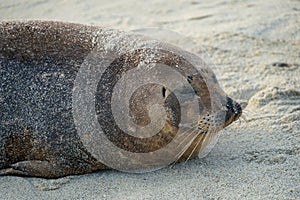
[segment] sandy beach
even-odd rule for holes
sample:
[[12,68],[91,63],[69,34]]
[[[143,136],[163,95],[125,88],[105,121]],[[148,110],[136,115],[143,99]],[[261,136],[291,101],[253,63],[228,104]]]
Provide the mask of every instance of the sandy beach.
[[172,43],[197,54],[206,61],[215,73],[220,84],[226,93],[241,104],[244,110],[243,118],[229,126],[221,132],[218,142],[207,157],[173,165],[153,172],[139,174],[119,172],[112,170],[102,171],[86,175],[72,176],[56,179],[49,179],[9,176],[0,176],[0,199],[164,199],[300,199],[300,25],[300,0],[273,1],[245,0],[224,1],[220,0],[186,1],[182,0],[176,1],[136,1],[132,0],[122,1],[95,0],[87,1],[30,0],[20,1],[8,1],[0,0],[0,20],[27,20],[31,19],[65,21],[102,26],[129,31],[135,30],[141,33]]

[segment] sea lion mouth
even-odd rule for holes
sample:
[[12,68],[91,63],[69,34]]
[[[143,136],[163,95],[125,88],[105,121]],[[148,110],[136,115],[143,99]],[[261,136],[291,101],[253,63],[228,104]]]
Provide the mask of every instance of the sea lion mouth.
[[224,128],[231,124],[233,122],[239,119],[239,118],[242,114],[242,109],[240,105],[241,104],[239,104],[231,99],[232,98],[227,97],[227,102],[226,106],[227,110],[226,112]]

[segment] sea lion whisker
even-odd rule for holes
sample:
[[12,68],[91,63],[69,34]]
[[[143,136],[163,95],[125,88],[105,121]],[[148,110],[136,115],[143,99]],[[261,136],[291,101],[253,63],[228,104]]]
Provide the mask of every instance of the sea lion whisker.
[[252,111],[248,109],[247,110],[243,110],[241,117],[242,117],[247,120],[244,121],[248,122],[249,121],[245,118],[249,116],[251,116],[249,117],[257,115],[257,113]]
[[243,109],[243,113],[248,113],[255,114],[255,112],[248,109]]
[[204,149],[208,148],[208,146],[214,137],[216,137],[216,133],[218,132],[218,128],[216,127],[210,127],[210,130],[206,132],[205,137],[203,140],[202,145],[201,143],[201,148],[199,152],[200,153],[204,151]]
[[243,114],[242,114],[239,119],[241,122],[242,120],[245,121],[247,124],[248,122],[247,117]]
[[202,134],[201,137],[199,137],[197,142],[195,146],[189,155],[185,162],[186,163],[191,157],[195,151],[199,144],[202,140],[203,136],[204,138],[206,134]]
[[[187,143],[182,149],[175,157],[177,158],[170,167],[172,167],[180,158],[185,152],[186,151],[193,141],[196,136],[197,138],[197,135],[195,135],[191,140],[190,138],[190,142]],[[190,133],[186,133],[189,135],[184,135],[185,137],[179,144],[179,145],[185,142],[186,139],[190,137],[190,136],[194,134],[194,133],[192,130]],[[190,130],[193,129],[192,127]],[[194,128],[196,128],[195,126]],[[187,132],[186,130],[185,132]]]
[[197,124],[196,126],[188,129],[183,132],[182,132],[180,137],[184,137],[184,139],[178,144],[180,145],[185,142],[186,139],[190,137],[189,136],[193,135],[194,133],[194,129],[195,131]]

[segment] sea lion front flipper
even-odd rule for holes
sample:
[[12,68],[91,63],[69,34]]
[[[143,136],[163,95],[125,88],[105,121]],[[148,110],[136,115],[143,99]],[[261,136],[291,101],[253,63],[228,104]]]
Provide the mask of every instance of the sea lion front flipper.
[[13,175],[30,176],[49,177],[53,178],[61,176],[62,174],[60,173],[62,169],[60,165],[56,163],[51,163],[47,161],[31,160],[29,161],[24,161],[18,162],[12,165],[11,168],[8,168],[0,171],[1,176],[2,175]]

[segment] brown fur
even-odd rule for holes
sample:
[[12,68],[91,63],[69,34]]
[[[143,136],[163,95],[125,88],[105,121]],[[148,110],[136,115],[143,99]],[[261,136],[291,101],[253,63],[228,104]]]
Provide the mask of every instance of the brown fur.
[[[89,53],[96,48],[101,48],[101,43],[95,44],[93,40],[98,36],[106,43],[105,37],[111,37],[106,30],[99,27],[68,23],[54,22],[30,21],[26,22],[0,22],[0,64],[3,68],[4,77],[8,76],[9,81],[0,83],[0,89],[5,92],[0,93],[0,97],[4,99],[0,105],[3,114],[0,118],[0,169],[2,174],[10,174],[51,178],[64,176],[72,174],[81,174],[108,168],[94,157],[83,145],[74,127],[71,114],[71,100],[72,86],[80,66]],[[178,131],[180,111],[174,97],[170,91],[166,97],[155,96],[151,94],[161,94],[161,86],[153,85],[145,88],[134,94],[131,103],[131,114],[136,123],[142,126],[147,125],[150,121],[147,111],[147,106],[154,103],[154,99],[162,103],[167,110],[172,111],[167,113],[167,120],[159,133],[149,138],[136,138],[125,134],[104,121],[109,138],[118,146],[133,152],[151,152],[164,147],[174,138]],[[184,57],[185,53],[172,46],[161,47],[161,53],[166,55],[153,60],[168,65],[178,65],[184,67],[177,70],[186,77],[192,74],[196,74],[191,84],[199,95],[207,110],[211,110],[212,106],[207,82],[214,82],[208,78],[210,72],[198,73]],[[114,62],[110,74],[120,73],[113,70],[120,66],[121,71],[126,71],[125,64],[129,63],[132,67],[147,59],[143,51],[136,50],[127,55],[121,52],[119,61]],[[200,151],[204,137],[202,133],[194,139],[190,146],[176,161],[180,161],[195,157]],[[98,104],[103,102],[103,92],[98,94]],[[98,120],[106,119],[113,116],[103,116],[99,115]],[[216,92],[219,87],[216,81],[212,84]],[[221,93],[222,101],[226,105],[226,97]],[[230,123],[237,118],[232,118],[226,122],[226,126]],[[41,88],[34,88],[34,82]],[[44,76],[45,72],[50,77]],[[27,73],[29,77],[23,76]],[[147,40],[140,36],[142,40]],[[128,37],[137,37],[133,35]],[[13,76],[17,77],[15,81]],[[37,97],[33,96],[38,93]]]

